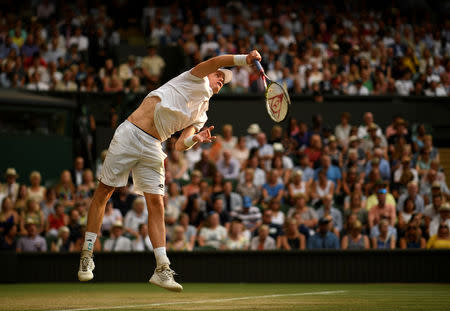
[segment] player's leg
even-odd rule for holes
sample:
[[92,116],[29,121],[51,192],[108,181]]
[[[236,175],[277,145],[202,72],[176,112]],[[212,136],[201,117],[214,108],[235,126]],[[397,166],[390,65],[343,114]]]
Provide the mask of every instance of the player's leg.
[[101,227],[106,204],[116,187],[126,186],[130,170],[139,160],[141,150],[141,146],[134,134],[134,126],[128,122],[123,122],[117,129],[111,142],[99,177],[100,183],[94,194],[88,214],[88,219],[84,245],[81,253],[80,266],[78,273],[78,277],[80,281],[90,281],[93,277],[94,262],[92,258],[93,252],[93,247]]
[[90,281],[93,277],[93,271],[95,267],[93,260],[93,250],[97,235],[101,227],[106,204],[114,191],[115,187],[106,185],[101,182],[95,191],[89,208],[88,214],[87,225],[84,244],[82,250],[80,261],[80,267],[78,273],[78,277],[80,281]]
[[169,268],[170,262],[166,254],[166,245],[165,241],[166,237],[164,218],[164,209],[163,196],[159,194],[144,193],[146,199],[148,211],[148,230],[150,239],[154,248],[154,252],[156,260],[157,266],[153,275],[150,280],[151,283],[169,290],[179,292],[184,288],[173,279],[174,271]]

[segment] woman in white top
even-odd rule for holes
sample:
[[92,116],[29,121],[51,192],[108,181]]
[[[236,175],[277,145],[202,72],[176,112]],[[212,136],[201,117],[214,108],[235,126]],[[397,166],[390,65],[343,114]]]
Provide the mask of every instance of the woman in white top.
[[293,174],[292,180],[288,185],[288,198],[292,206],[294,203],[294,198],[299,194],[303,194],[306,196],[306,200],[308,200],[310,194],[310,190],[307,182],[303,181],[302,178],[303,172],[300,170],[296,170]]
[[109,200],[106,205],[105,212],[102,225],[102,231],[104,235],[109,236],[110,231],[112,228],[114,223],[119,222],[117,221],[122,221],[122,215],[119,209],[114,209],[112,200]]
[[30,179],[31,185],[28,189],[28,199],[32,199],[36,201],[38,204],[42,201],[44,200],[45,192],[46,192],[46,188],[40,185],[41,181],[41,174],[37,171],[32,171],[30,175]]
[[249,156],[249,150],[246,145],[246,136],[242,136],[238,138],[238,141],[234,148],[231,151],[232,156],[237,159],[240,163],[242,168]]
[[333,196],[334,192],[334,183],[330,180],[327,179],[326,173],[324,170],[320,170],[318,174],[318,180],[314,181],[312,185],[311,197],[313,201],[312,203],[314,204],[321,200],[326,196],[329,195]]
[[280,202],[273,198],[272,198],[269,203],[269,204],[268,208],[272,210],[272,223],[275,224],[282,226],[284,225],[285,219],[285,215],[283,211],[281,211],[281,206]]

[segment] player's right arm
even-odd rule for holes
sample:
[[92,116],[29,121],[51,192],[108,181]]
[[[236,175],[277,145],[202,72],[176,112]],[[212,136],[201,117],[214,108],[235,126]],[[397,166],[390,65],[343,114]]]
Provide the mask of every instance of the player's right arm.
[[[229,67],[239,65],[244,65],[239,63],[238,59],[240,55],[220,55],[222,56],[217,56],[209,59],[199,64],[193,68],[190,72],[193,75],[197,77],[202,78],[216,71],[222,67]],[[253,64],[253,61],[256,60],[260,61],[261,57],[258,51],[254,50],[249,53],[250,54],[245,55],[246,64],[249,65]]]

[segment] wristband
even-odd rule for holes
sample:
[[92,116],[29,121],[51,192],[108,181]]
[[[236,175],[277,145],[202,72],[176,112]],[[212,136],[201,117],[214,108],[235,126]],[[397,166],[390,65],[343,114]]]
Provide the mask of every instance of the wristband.
[[246,61],[247,55],[245,54],[241,54],[239,55],[235,55],[233,56],[234,64],[238,66],[247,66],[247,59]]
[[194,135],[192,135],[188,137],[184,140],[184,144],[187,148],[187,150],[189,149],[197,143],[198,142],[193,141],[193,139]]

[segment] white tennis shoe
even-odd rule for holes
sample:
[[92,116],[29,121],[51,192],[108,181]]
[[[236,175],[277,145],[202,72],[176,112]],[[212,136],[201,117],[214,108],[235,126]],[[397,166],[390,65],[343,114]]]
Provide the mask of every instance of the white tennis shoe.
[[95,266],[93,259],[93,257],[83,252],[82,253],[80,260],[80,264],[78,273],[78,277],[79,281],[84,282],[92,280],[94,275],[92,271],[94,270]]
[[149,282],[153,284],[171,291],[177,292],[181,292],[183,289],[183,287],[175,281],[173,276],[175,275],[175,271],[171,270],[168,264],[165,264],[160,266],[155,269],[154,273],[150,279]]

